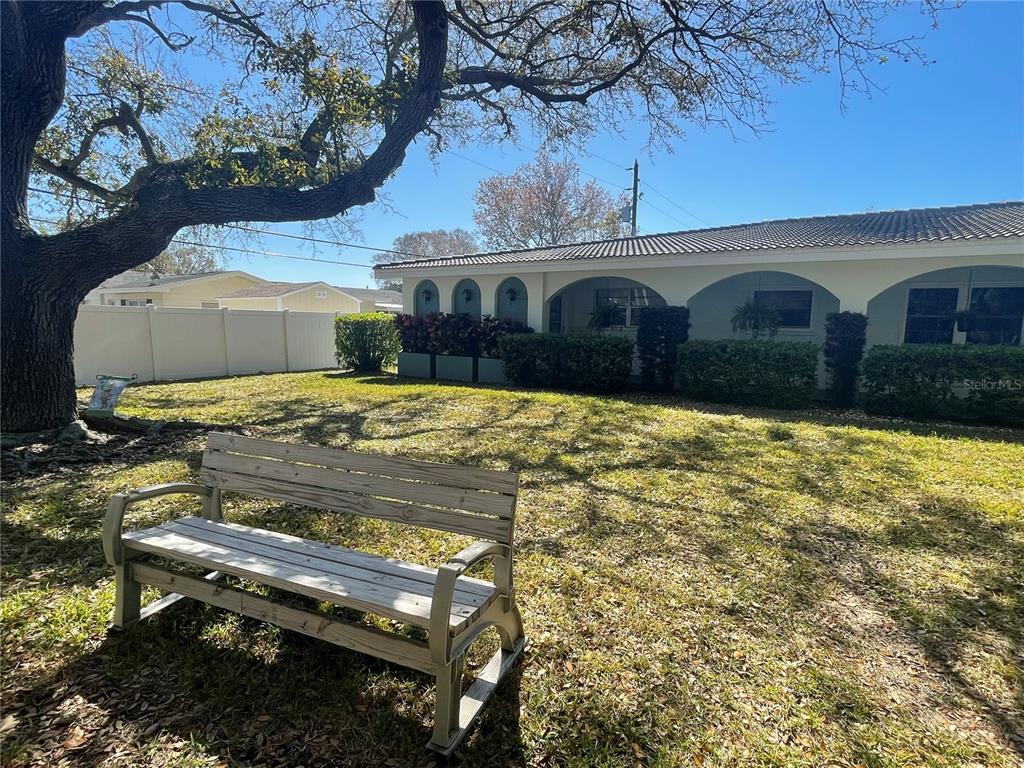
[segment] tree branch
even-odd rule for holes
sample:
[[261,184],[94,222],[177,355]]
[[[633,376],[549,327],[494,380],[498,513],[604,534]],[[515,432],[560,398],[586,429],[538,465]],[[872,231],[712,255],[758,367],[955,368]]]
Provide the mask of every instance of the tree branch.
[[34,160],[35,164],[41,169],[61,179],[75,187],[86,191],[107,202],[114,203],[124,203],[127,198],[117,191],[110,190],[80,176],[73,171],[62,165],[58,165],[36,153]]

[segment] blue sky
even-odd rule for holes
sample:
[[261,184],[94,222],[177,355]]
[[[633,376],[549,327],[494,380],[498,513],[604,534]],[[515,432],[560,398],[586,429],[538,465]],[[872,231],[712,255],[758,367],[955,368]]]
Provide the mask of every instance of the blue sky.
[[[738,130],[736,138],[726,129],[685,126],[686,135],[673,143],[673,152],[648,154],[646,125],[636,124],[623,136],[597,135],[577,158],[583,170],[611,183],[601,183],[614,193],[629,185],[633,157],[640,160],[641,178],[648,187],[638,209],[641,232],[658,232],[783,217],[1024,199],[1024,3],[976,1],[940,14],[940,28],[929,32],[922,45],[932,64],[892,62],[876,68],[875,77],[886,93],[852,94],[845,114],[841,111],[838,76],[831,75],[776,89],[770,114],[772,132],[758,135]],[[456,147],[464,159],[448,152],[434,165],[422,144],[412,147],[404,165],[382,190],[392,209],[372,205],[362,213],[362,239],[368,246],[388,247],[396,236],[411,230],[473,226],[473,194],[479,180],[494,173],[476,162],[506,173],[533,157],[538,142],[524,135],[523,146]],[[341,285],[373,285],[368,269],[239,255],[228,266],[279,280],[322,280]],[[913,5],[896,12],[882,31],[888,35],[927,30],[927,22]],[[310,244],[265,236],[263,249],[312,257]],[[317,257],[369,263],[368,252],[319,246]],[[298,225],[273,225],[279,231],[302,232]]]

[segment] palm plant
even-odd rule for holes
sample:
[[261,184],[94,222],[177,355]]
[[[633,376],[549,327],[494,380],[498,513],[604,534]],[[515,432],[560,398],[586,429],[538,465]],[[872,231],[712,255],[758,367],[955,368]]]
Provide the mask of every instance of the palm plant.
[[735,308],[731,320],[731,325],[734,333],[744,333],[749,335],[752,340],[758,340],[763,334],[769,341],[775,338],[781,322],[781,317],[775,309],[763,306],[753,298]]

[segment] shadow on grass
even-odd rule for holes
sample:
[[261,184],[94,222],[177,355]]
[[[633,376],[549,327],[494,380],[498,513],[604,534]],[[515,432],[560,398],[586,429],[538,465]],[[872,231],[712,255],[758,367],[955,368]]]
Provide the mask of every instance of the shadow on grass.
[[[437,762],[425,746],[431,735],[434,697],[432,677],[310,638],[184,600],[163,613],[121,632],[111,631],[100,645],[7,698],[5,710],[17,714],[17,728],[5,735],[5,758],[27,749],[63,765],[95,766],[109,757],[110,736],[140,765],[150,749],[174,749],[175,743],[192,742],[192,751],[236,764],[334,766],[392,765],[425,766]],[[494,758],[504,765],[526,765],[519,727],[521,661],[492,697],[459,753],[481,765]],[[73,749],[60,748],[82,730],[88,738]]]

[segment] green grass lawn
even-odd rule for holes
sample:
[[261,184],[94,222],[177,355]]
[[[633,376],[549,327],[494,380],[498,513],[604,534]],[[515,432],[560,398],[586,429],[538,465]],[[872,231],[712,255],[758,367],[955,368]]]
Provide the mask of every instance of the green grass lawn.
[[[356,377],[319,372],[136,387],[125,393],[122,413],[144,417],[258,425],[267,437],[522,472],[515,559],[518,594],[531,643],[518,673],[499,691],[461,751],[464,765],[626,766],[1007,766],[1024,764],[1024,433],[869,421],[832,424],[822,414],[720,409],[649,396],[606,397],[411,383],[388,376]],[[194,603],[183,603],[122,634],[106,634],[114,590],[99,538],[108,495],[138,485],[196,478],[204,440],[197,435],[168,443],[145,439],[87,452],[76,462],[22,471],[11,461],[5,481],[3,533],[3,760],[5,765],[428,765],[433,683],[426,676]],[[227,519],[439,565],[466,541],[458,537],[252,500],[229,499]],[[153,524],[193,509],[179,497],[140,505],[129,524]]]

